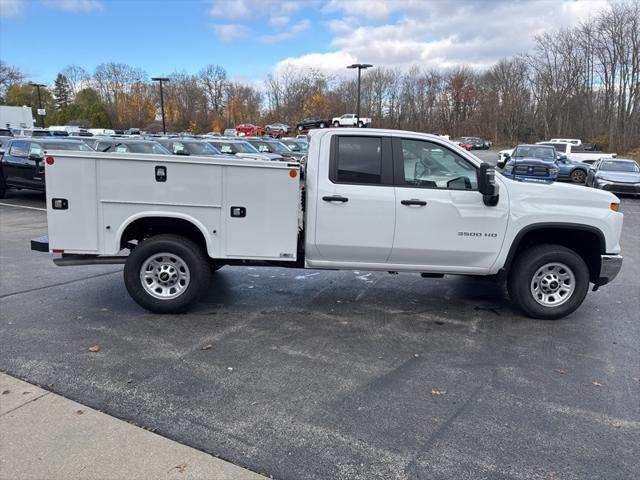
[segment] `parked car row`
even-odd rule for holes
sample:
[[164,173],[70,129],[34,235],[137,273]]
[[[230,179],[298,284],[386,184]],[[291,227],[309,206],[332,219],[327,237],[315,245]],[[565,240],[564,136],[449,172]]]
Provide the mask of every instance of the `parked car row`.
[[130,137],[106,136],[83,137],[66,135],[67,136],[25,137],[9,137],[0,151],[0,198],[3,198],[7,190],[11,188],[45,191],[45,151],[50,150],[62,150],[93,151],[115,153],[157,154],[187,156],[191,155],[204,156],[233,156],[243,159],[305,163],[307,145],[306,138],[286,139],[282,142],[269,137],[235,137],[229,138],[217,135],[209,135],[202,138],[170,136],[156,137],[147,137],[140,135]]
[[[536,144],[527,144],[519,145],[510,152],[505,154],[504,161],[498,164],[502,174],[508,178],[537,182],[552,182],[558,180],[569,180],[574,183],[622,194],[640,195],[640,168],[634,160],[618,159],[611,156],[596,159],[586,158],[581,161],[568,158],[563,149],[556,150],[556,146],[574,146],[576,143],[560,142],[540,142]],[[591,159],[592,163],[585,163]]]

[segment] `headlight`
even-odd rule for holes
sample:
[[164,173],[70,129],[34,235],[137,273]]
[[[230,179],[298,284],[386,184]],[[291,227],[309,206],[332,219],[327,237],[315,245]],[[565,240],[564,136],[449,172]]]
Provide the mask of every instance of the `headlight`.
[[550,169],[549,167],[549,174],[552,175],[557,175],[559,171],[559,169],[555,167],[551,167]]
[[512,166],[514,165],[505,165],[504,169],[502,169],[506,172],[512,172],[514,167]]
[[613,181],[603,177],[597,177],[596,180],[600,182],[612,183]]

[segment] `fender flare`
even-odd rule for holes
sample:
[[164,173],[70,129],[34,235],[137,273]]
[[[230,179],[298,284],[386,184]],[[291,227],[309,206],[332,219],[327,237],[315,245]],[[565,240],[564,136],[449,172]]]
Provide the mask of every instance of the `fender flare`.
[[606,242],[604,234],[601,230],[596,227],[586,225],[561,222],[542,222],[528,225],[522,228],[516,235],[510,247],[509,252],[501,269],[507,272],[510,268],[520,244],[525,235],[537,230],[562,229],[584,231],[595,234],[599,240],[601,254],[606,254]]

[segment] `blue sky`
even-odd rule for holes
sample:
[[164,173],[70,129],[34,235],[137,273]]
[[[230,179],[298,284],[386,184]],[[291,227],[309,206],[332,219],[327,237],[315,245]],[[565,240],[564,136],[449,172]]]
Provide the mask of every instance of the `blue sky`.
[[100,63],[114,61],[142,68],[151,76],[169,74],[175,71],[196,72],[209,63],[222,65],[234,79],[258,81],[291,65],[295,68],[316,67],[328,73],[343,73],[347,64],[360,61],[404,69],[416,64],[424,68],[444,68],[465,64],[481,69],[502,57],[524,52],[531,48],[534,35],[562,26],[572,26],[605,5],[603,0],[533,0],[524,2],[496,0],[305,0],[35,0],[0,0],[0,60],[21,67],[31,80],[50,84],[61,69],[70,64],[78,64],[90,72]]

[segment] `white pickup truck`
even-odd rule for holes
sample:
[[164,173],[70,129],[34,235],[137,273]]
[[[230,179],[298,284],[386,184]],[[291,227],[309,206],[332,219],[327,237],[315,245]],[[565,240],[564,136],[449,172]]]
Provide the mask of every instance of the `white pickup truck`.
[[48,236],[32,240],[31,249],[63,254],[53,261],[59,265],[123,263],[126,288],[136,302],[151,311],[165,313],[181,312],[209,288],[211,273],[223,265],[264,265],[316,269],[338,269],[420,273],[425,277],[440,277],[446,274],[485,276],[506,279],[509,294],[516,305],[533,318],[558,319],[579,308],[591,283],[597,288],[611,281],[621,268],[620,243],[623,215],[618,212],[619,200],[609,192],[560,184],[536,184],[506,179],[470,153],[437,136],[397,130],[328,129],[312,131],[303,180],[299,164],[210,157],[48,151],[45,155]]
[[601,158],[615,158],[617,154],[606,153],[599,151],[592,151],[584,150],[581,145],[579,145],[566,141],[558,141],[550,140],[552,141],[537,142],[537,144],[553,146],[560,155],[566,155],[571,160],[588,163],[592,163]]
[[371,125],[371,118],[365,117],[360,117],[358,118],[356,114],[345,114],[339,117],[333,117],[331,122],[334,127],[361,127],[359,128],[367,127]]

